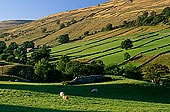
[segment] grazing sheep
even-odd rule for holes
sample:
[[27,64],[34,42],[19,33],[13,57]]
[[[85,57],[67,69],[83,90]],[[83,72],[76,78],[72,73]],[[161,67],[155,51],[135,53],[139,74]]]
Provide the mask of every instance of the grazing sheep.
[[69,99],[68,96],[63,96],[63,100],[68,100]]
[[97,93],[98,91],[98,89],[93,89],[92,88],[91,93]]
[[60,96],[64,96],[66,94],[64,92],[60,92]]
[[15,82],[18,82],[18,79],[16,79]]

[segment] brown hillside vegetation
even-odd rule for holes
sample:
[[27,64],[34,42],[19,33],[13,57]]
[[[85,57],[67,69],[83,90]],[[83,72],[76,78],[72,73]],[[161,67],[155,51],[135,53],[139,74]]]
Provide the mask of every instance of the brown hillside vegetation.
[[34,21],[32,20],[8,20],[4,21],[1,21],[0,24],[0,29],[4,29],[18,25],[24,24],[30,22]]
[[[131,2],[128,0],[113,0],[98,5],[96,6],[89,7],[75,10],[68,11],[55,14],[39,19],[39,20],[28,23],[14,27],[12,29],[0,31],[5,33],[9,33],[11,34],[6,37],[0,39],[0,40],[4,40],[8,43],[15,41],[19,44],[23,43],[25,41],[33,41],[37,44],[40,45],[45,44],[50,45],[57,44],[57,36],[65,34],[69,34],[70,38],[73,39],[79,38],[79,36],[82,36],[85,31],[90,31],[90,33],[95,32],[93,31],[98,31],[104,26],[109,23],[113,24],[113,26],[119,25],[125,20],[131,20],[136,19],[136,17],[140,15],[144,11],[155,11],[158,13],[162,11],[165,7],[170,6],[170,1],[168,0],[133,0],[135,1]],[[56,23],[58,19],[59,21],[60,19],[60,24],[63,23],[69,22],[73,19],[77,21],[77,22],[66,27],[62,29],[59,29],[60,25]],[[43,28],[45,28],[48,30],[44,33],[41,33]],[[146,26],[145,29],[143,32],[148,31]],[[137,28],[134,32],[138,31]]]

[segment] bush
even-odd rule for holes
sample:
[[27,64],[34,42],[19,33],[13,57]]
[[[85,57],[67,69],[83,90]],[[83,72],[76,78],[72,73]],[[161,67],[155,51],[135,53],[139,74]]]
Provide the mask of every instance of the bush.
[[65,43],[69,42],[69,38],[68,34],[64,35],[59,36],[59,38],[58,42],[62,44]]
[[123,76],[124,76],[128,78],[135,79],[142,79],[142,75],[143,76],[140,69],[135,67],[136,66],[130,65],[126,65],[123,69]]

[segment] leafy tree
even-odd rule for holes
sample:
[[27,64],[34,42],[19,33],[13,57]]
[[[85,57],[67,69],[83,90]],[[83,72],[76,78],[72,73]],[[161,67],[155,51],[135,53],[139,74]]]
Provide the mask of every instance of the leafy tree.
[[58,18],[56,21],[56,24],[60,24],[60,20]]
[[85,76],[87,72],[87,68],[85,64],[81,62],[75,61],[71,61],[67,63],[66,66],[65,71],[66,69],[65,73],[67,78],[67,80],[71,80],[76,77],[83,76]]
[[104,65],[103,61],[99,60],[96,60],[92,61],[89,65],[89,73],[93,75],[99,75],[104,73],[104,69],[105,65]]
[[27,41],[23,43],[22,46],[26,48],[34,48],[34,42],[30,41]]
[[4,49],[7,47],[5,42],[4,41],[0,41],[0,54],[2,54]]
[[124,59],[127,60],[131,58],[129,57],[131,57],[129,53],[126,52],[124,55]]
[[31,62],[34,64],[38,62],[40,60],[44,58],[44,59],[48,60],[50,56],[51,49],[48,49],[48,47],[44,46],[42,47],[37,51],[34,51],[31,55]]
[[25,47],[20,47],[14,50],[14,55],[19,59],[17,60],[21,63],[26,63],[27,59],[27,52]]
[[65,28],[65,24],[63,23],[61,24],[60,25],[60,29]]
[[156,17],[156,12],[154,11],[153,10],[150,14],[150,16],[154,17],[155,15]]
[[89,36],[89,31],[85,31],[87,32],[84,32],[84,36]]
[[59,60],[67,63],[68,62],[70,62],[70,58],[66,55],[64,55],[60,57]]
[[67,21],[66,26],[70,26],[71,24],[72,23],[68,22]]
[[69,35],[67,34],[65,35],[63,35],[59,36],[59,38],[58,42],[62,44],[65,43],[69,42]]
[[145,73],[146,71],[146,73],[143,78],[146,80],[151,81],[152,80],[156,80],[156,82],[160,82],[161,78],[162,78],[166,77],[169,73],[169,68],[165,65],[157,64],[154,64],[150,65],[148,68],[147,66]]
[[119,46],[123,49],[127,49],[125,50],[132,48],[133,46],[133,44],[131,40],[129,39],[122,41],[121,46]]
[[106,31],[106,28],[104,27],[103,26],[101,30],[102,32]]
[[105,66],[105,74],[110,75],[120,75],[120,69],[118,65],[114,64],[110,64],[110,65]]
[[18,48],[18,44],[15,42],[13,42],[9,44],[11,45],[7,46],[13,50]]
[[142,75],[141,70],[136,67],[132,65],[126,65],[123,69],[123,76],[128,77],[126,78],[138,79],[142,79]]
[[108,31],[112,30],[112,23],[111,25],[110,23],[106,25],[106,31]]
[[170,7],[166,7],[162,12],[162,14],[168,17],[170,16]]
[[34,69],[35,71],[34,72],[35,74],[33,78],[34,82],[47,82],[47,76],[49,72],[49,66],[50,66],[47,60],[46,59],[42,59],[38,61],[39,62],[35,64]]

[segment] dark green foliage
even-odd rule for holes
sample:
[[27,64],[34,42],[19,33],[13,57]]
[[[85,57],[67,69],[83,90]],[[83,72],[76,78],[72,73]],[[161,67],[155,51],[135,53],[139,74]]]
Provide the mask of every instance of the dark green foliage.
[[47,60],[43,58],[44,59],[39,60],[38,63],[35,64],[34,69],[34,73],[35,73],[33,77],[33,81],[36,82],[58,82],[60,81],[60,77],[58,76],[60,76],[60,72],[59,72],[56,70],[54,65],[50,64]]
[[146,73],[143,78],[146,80],[150,81],[153,80],[157,80],[155,81],[159,83],[161,81],[163,81],[161,80],[166,78],[169,79],[170,81],[169,77],[170,79],[170,76],[168,76],[169,72],[169,68],[165,65],[157,64],[154,64],[150,65],[148,68],[147,66],[145,73],[146,71]]
[[89,65],[89,72],[88,70],[89,74],[94,75],[100,75],[104,73],[104,66],[105,66],[103,62],[104,61],[99,60],[96,60],[92,61]]
[[14,50],[14,55],[19,59],[17,60],[21,63],[26,63],[27,61],[27,51],[25,47],[20,47]]
[[60,57],[59,60],[65,62],[65,63],[70,62],[70,58],[66,55],[64,55]]
[[124,59],[127,60],[131,58],[129,57],[131,57],[129,53],[125,52],[127,53],[124,53]]
[[47,28],[43,28],[42,31],[42,33],[45,33],[47,30]]
[[106,28],[104,27],[103,26],[101,30],[102,32],[106,31]]
[[0,35],[0,38],[3,38],[8,36],[9,35],[11,34],[9,33],[4,33]]
[[88,75],[86,74],[87,72],[87,68],[85,64],[81,62],[75,61],[71,61],[66,64],[65,72],[67,79],[70,79],[71,80],[75,78],[76,77]]
[[69,35],[67,34],[65,35],[63,35],[59,36],[59,38],[58,42],[62,44],[65,43],[69,42]]
[[142,75],[141,70],[132,65],[127,65],[122,69],[123,75],[124,76],[128,78],[137,79],[142,79]]
[[31,55],[31,61],[33,64],[34,65],[36,63],[40,60],[44,58],[44,59],[48,60],[50,56],[51,49],[48,49],[48,47],[45,46],[41,47],[38,51],[34,51]]
[[18,48],[18,44],[15,42],[14,42],[10,43],[10,45],[8,47],[13,50]]
[[114,64],[110,64],[110,65],[105,66],[105,74],[108,75],[120,75],[120,69],[118,65]]
[[130,49],[133,47],[133,44],[131,40],[129,39],[122,41],[121,46],[119,46],[123,49],[127,49],[125,50]]
[[151,18],[152,17],[156,16],[156,12],[154,11],[153,10],[150,14]]
[[15,56],[13,55],[11,55],[7,57],[6,61],[11,62],[16,62]]
[[166,7],[162,12],[162,14],[168,17],[170,16],[170,7]]
[[2,53],[0,56],[1,61],[2,60],[6,60],[7,59],[9,55],[5,54],[7,53]]
[[84,36],[89,36],[89,31],[85,31],[87,32],[84,32]]
[[61,25],[60,23],[60,28],[59,29],[65,28],[65,24],[63,22]]
[[112,30],[112,23],[111,25],[110,23],[106,25],[106,31],[108,31]]
[[70,22],[66,22],[66,25],[67,27],[71,25],[71,23]]
[[22,46],[26,48],[34,48],[34,42],[30,41],[27,41],[23,43]]
[[7,47],[5,42],[4,41],[0,41],[0,54],[2,54],[4,49]]
[[60,20],[58,18],[56,21],[56,24],[60,24]]

